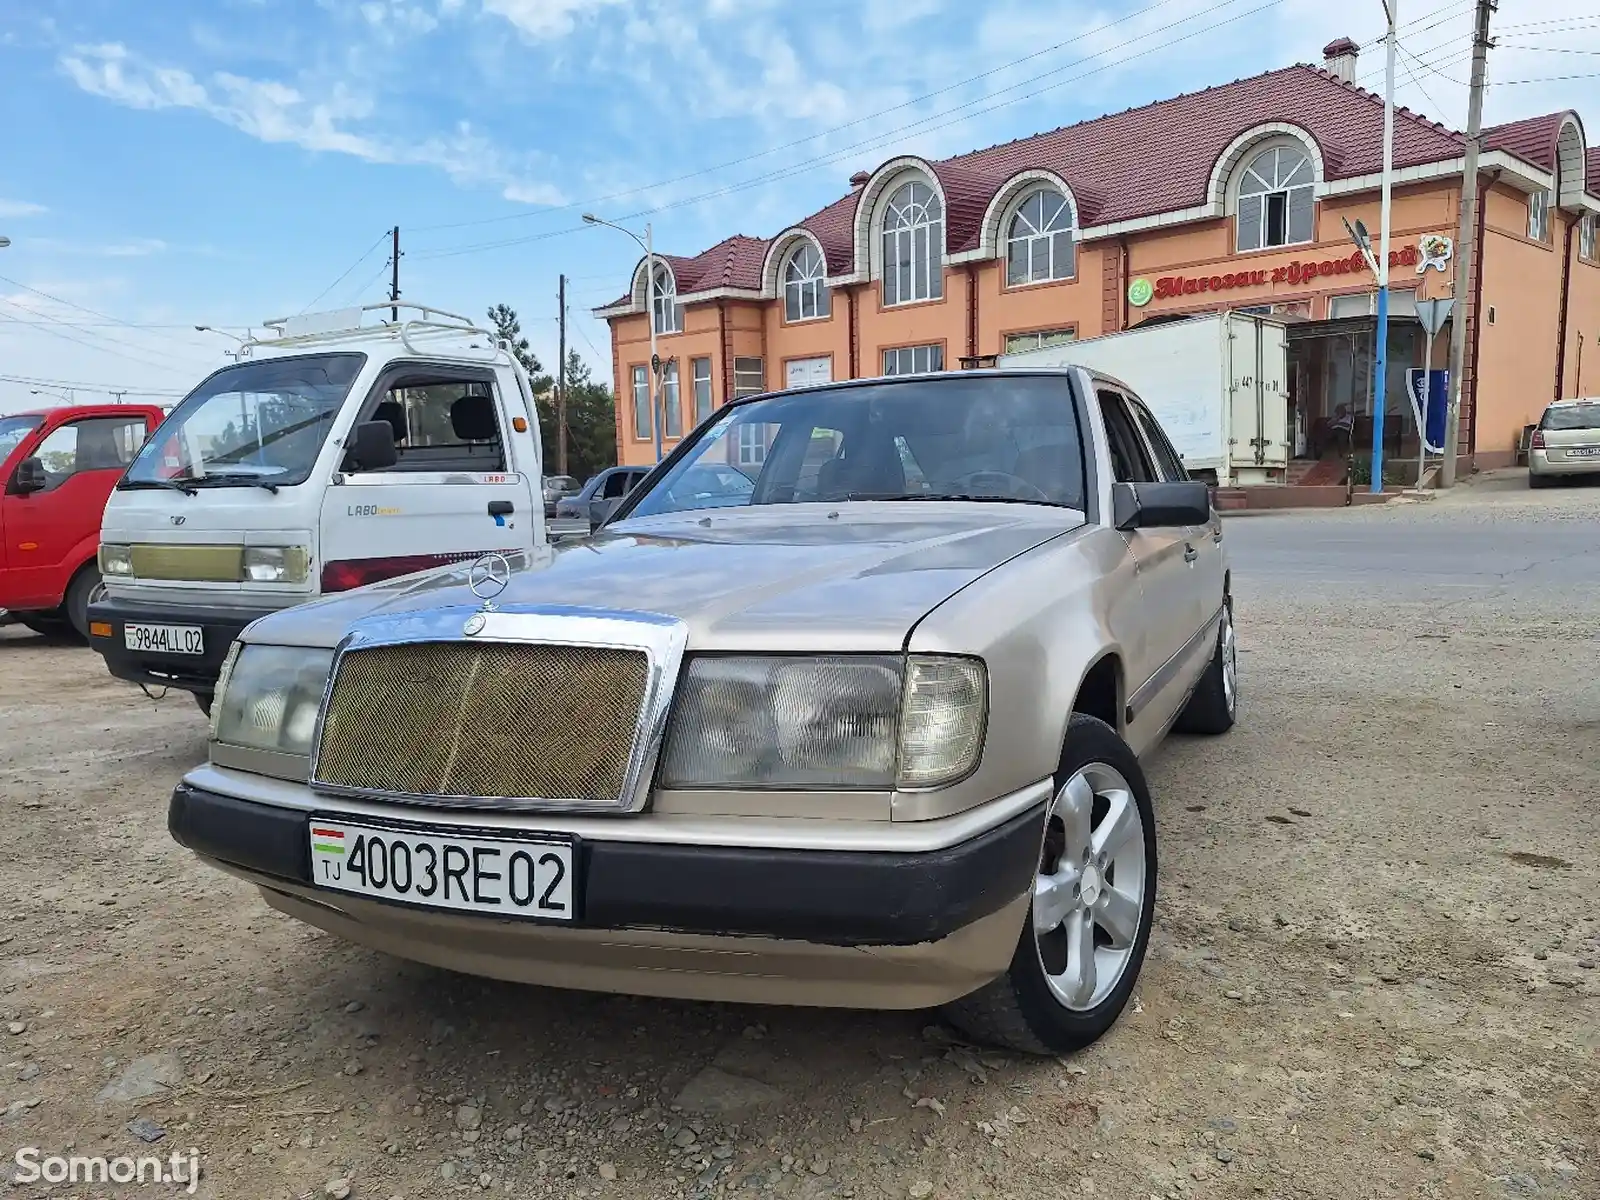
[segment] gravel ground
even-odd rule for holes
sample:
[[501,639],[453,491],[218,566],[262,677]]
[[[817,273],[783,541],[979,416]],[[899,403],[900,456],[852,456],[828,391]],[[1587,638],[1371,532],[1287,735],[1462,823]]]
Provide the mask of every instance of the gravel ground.
[[[1153,946],[1135,1002],[1110,1038],[1071,1060],[1031,1060],[958,1045],[933,1016],[741,1008],[542,991],[450,975],[365,952],[272,914],[246,886],[199,866],[167,839],[164,816],[170,785],[204,754],[204,722],[185,695],[155,703],[106,677],[97,657],[11,629],[0,631],[0,792],[7,821],[0,871],[7,916],[0,934],[0,1152],[25,1147],[87,1156],[199,1150],[205,1197],[485,1196],[648,1198],[729,1194],[798,1197],[1600,1197],[1600,908],[1600,716],[1597,678],[1599,489],[1526,494],[1515,480],[1491,480],[1427,505],[1233,521],[1245,703],[1239,728],[1220,741],[1174,739],[1150,766],[1161,819],[1161,891]],[[1415,559],[1475,532],[1488,547],[1452,585],[1362,568],[1368,540]],[[1556,555],[1571,571],[1530,570],[1515,548],[1556,528],[1588,540]],[[169,1189],[31,1185],[15,1194],[148,1195]]]

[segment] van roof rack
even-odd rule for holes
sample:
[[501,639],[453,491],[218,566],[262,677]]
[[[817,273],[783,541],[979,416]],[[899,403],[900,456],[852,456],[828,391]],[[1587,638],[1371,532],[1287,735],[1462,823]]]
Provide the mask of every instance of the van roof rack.
[[[450,311],[411,302],[397,301],[275,318],[261,322],[270,333],[247,337],[243,343],[244,352],[256,347],[276,349],[305,347],[396,338],[412,353],[441,352],[436,345],[421,349],[415,342],[470,341],[468,348],[491,361],[506,353],[499,335],[474,323],[472,319]],[[388,311],[390,319],[372,323],[363,323],[368,313]],[[398,319],[400,309],[416,315],[404,320]]]

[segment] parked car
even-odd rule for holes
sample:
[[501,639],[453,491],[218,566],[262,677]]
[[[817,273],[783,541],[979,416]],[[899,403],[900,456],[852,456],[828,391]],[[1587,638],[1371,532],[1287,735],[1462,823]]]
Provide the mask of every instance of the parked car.
[[[695,431],[659,476],[630,496],[596,538],[503,561],[498,556],[312,603],[253,623],[232,656],[206,765],[188,773],[171,797],[169,829],[200,857],[256,883],[270,906],[350,940],[445,968],[540,984],[713,1000],[915,1009],[941,1005],[968,1034],[1033,1053],[1069,1052],[1104,1034],[1129,1000],[1148,944],[1156,895],[1156,816],[1141,764],[1171,727],[1217,735],[1234,725],[1238,694],[1230,573],[1220,520],[1141,401],[1114,380],[1080,369],[865,380],[738,400]],[[693,480],[756,457],[761,465],[741,505],[724,507]]]
[[591,531],[599,527],[629,493],[649,472],[649,467],[615,466],[604,470],[591,477],[577,494],[557,502],[555,517],[564,520],[587,520]]
[[89,606],[91,639],[113,676],[141,685],[188,690],[206,713],[227,654],[238,632],[257,617],[323,595],[494,551],[530,550],[546,542],[544,510],[535,489],[543,459],[529,382],[520,364],[469,318],[400,301],[409,318],[399,325],[387,319],[395,305],[275,319],[245,343],[238,360],[199,381],[120,479],[104,509],[99,566],[106,588]]
[[1600,399],[1557,400],[1546,408],[1529,440],[1528,465],[1528,481],[1531,488],[1548,487],[1567,476],[1600,474]]
[[544,477],[542,490],[546,518],[555,517],[557,503],[562,499],[580,492],[580,485],[573,477],[565,475],[557,475]]
[[0,417],[0,555],[0,607],[10,618],[39,633],[88,635],[88,600],[101,582],[96,560],[102,513],[119,477],[164,416],[156,405],[70,405]]

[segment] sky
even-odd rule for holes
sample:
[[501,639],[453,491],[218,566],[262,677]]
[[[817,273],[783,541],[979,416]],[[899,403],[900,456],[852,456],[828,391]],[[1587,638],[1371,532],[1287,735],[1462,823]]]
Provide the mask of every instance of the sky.
[[[640,251],[623,233],[581,224],[588,209],[640,232],[651,221],[658,251],[690,255],[735,232],[768,237],[845,193],[849,176],[903,152],[942,157],[1298,62],[1320,62],[1322,45],[1342,35],[1361,42],[1360,83],[1383,88],[1381,0],[1100,0],[803,0],[160,0],[33,0],[0,6],[0,234],[13,242],[0,252],[0,412],[121,392],[173,402],[218,365],[234,343],[200,324],[238,335],[267,318],[387,299],[390,227],[400,226],[402,297],[476,317],[498,302],[514,307],[542,363],[557,359],[557,277],[568,275],[569,345],[608,381],[609,332],[588,310],[622,294]],[[1600,0],[1499,0],[1486,123],[1572,108],[1600,130]],[[1465,124],[1471,0],[1400,0],[1398,101],[1458,128]]]

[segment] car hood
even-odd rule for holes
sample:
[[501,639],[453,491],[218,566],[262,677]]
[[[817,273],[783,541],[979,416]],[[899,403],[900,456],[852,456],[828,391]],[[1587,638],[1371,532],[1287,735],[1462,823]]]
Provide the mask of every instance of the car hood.
[[[941,602],[999,564],[1044,542],[1083,527],[1084,516],[1076,511],[1032,506],[956,502],[868,503],[844,505],[783,505],[704,511],[620,522],[590,539],[512,557],[512,578],[494,602],[499,611],[556,606],[647,612],[683,619],[693,649],[898,651],[917,622]],[[361,618],[481,603],[469,586],[471,563],[462,563],[332,596],[260,619],[244,634],[247,641],[332,648]]]

